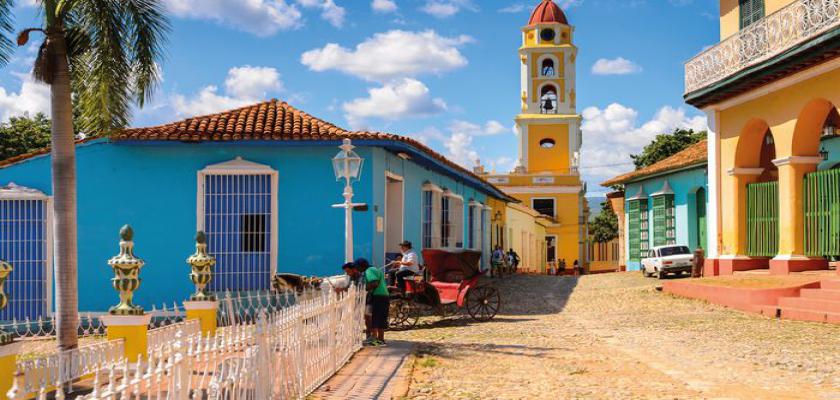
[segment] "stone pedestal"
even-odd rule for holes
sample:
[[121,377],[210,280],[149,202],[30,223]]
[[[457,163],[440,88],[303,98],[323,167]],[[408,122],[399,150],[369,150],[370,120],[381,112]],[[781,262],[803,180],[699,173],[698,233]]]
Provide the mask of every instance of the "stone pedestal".
[[184,301],[184,307],[188,321],[189,320],[194,319],[199,319],[202,335],[215,335],[217,327],[217,313],[219,302],[217,301]]
[[131,362],[138,362],[138,356],[143,357],[147,357],[148,347],[147,336],[149,323],[152,317],[151,313],[142,315],[108,315],[100,317],[101,321],[107,328],[107,340],[124,339],[125,356]]
[[3,345],[0,345],[0,399],[8,399],[7,392],[12,388],[16,371],[16,365],[17,357],[20,351],[21,346],[21,342],[14,342]]

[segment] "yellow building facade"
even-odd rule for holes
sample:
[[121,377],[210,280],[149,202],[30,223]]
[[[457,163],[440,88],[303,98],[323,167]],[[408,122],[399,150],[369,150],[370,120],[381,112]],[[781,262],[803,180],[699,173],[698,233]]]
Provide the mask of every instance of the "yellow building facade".
[[709,122],[709,232],[708,269],[713,273],[730,274],[736,271],[766,268],[775,274],[827,268],[829,261],[840,259],[840,148],[840,118],[837,107],[840,101],[840,0],[721,0],[720,5],[720,43],[704,51],[686,64],[686,101],[706,112]]
[[579,153],[582,139],[580,129],[581,117],[576,111],[575,65],[577,49],[573,42],[574,29],[568,22],[561,8],[551,0],[544,0],[534,10],[528,23],[521,31],[522,45],[519,50],[519,60],[521,68],[521,111],[515,119],[519,143],[519,152],[515,169],[509,174],[491,174],[486,178],[526,206],[550,218],[546,231],[546,244],[545,259],[549,264],[563,260],[570,266],[576,260],[586,265],[587,253],[587,239],[585,190],[578,171]]
[[546,228],[552,222],[533,209],[516,203],[508,203],[506,209],[506,225],[508,242],[505,250],[512,249],[520,256],[520,263],[517,272],[526,273],[545,274],[547,265],[546,260]]

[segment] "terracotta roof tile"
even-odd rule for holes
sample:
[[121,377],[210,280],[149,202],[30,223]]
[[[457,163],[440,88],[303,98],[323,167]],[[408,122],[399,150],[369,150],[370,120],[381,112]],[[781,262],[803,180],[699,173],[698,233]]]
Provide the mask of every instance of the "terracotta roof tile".
[[543,0],[533,11],[529,20],[528,26],[534,26],[543,23],[559,23],[568,25],[568,21],[562,9],[552,0]]
[[648,176],[692,166],[705,164],[707,161],[707,141],[703,140],[669,157],[654,164],[613,178],[600,184],[603,186],[611,186],[635,181]]
[[[192,142],[203,141],[258,140],[284,141],[311,140],[340,140],[346,138],[361,140],[389,140],[407,143],[442,163],[495,189],[501,194],[503,192],[479,176],[455,163],[421,143],[411,138],[383,132],[349,131],[301,111],[284,102],[275,99],[268,101],[214,114],[189,118],[185,120],[152,127],[124,129],[110,138],[115,141],[138,140],[188,141]],[[508,201],[516,201],[508,197]]]

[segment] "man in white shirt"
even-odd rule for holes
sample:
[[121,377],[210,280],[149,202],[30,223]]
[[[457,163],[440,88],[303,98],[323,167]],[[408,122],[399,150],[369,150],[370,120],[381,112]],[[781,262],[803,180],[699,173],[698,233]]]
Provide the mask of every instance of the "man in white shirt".
[[408,241],[404,241],[399,244],[402,256],[400,260],[394,261],[394,265],[400,266],[395,274],[397,285],[400,291],[405,291],[405,278],[411,276],[416,275],[420,273],[417,254],[413,251],[411,242]]

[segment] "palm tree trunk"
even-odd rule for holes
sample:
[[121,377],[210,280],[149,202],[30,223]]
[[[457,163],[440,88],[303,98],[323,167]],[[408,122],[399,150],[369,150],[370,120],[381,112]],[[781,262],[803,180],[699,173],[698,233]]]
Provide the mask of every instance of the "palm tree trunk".
[[59,33],[50,33],[49,38],[55,47],[54,59],[55,73],[51,89],[52,134],[51,147],[54,223],[54,262],[56,297],[56,328],[59,350],[67,350],[76,348],[78,344],[77,326],[78,322],[77,249],[77,225],[75,138],[74,139],[70,72],[68,63],[66,42],[59,29]]

